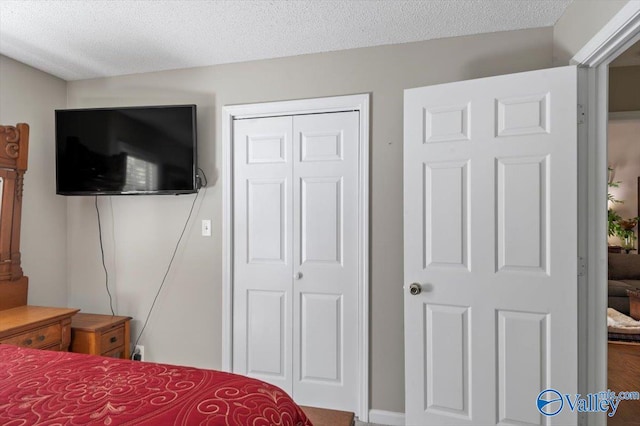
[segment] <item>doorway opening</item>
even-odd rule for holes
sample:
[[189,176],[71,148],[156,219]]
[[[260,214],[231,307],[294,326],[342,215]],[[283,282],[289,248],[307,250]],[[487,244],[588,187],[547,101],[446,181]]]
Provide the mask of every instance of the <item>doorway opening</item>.
[[[607,307],[608,340],[607,344],[608,388],[615,392],[637,391],[640,380],[640,296],[640,254],[638,244],[638,223],[640,216],[640,42],[636,42],[609,64],[608,83],[608,120],[607,143],[608,192],[607,211],[608,240]],[[608,419],[608,425],[619,425],[637,420],[640,416],[640,401],[626,401],[619,406],[615,416]]]
[[[607,287],[608,277],[607,205],[605,201],[609,188],[608,156],[607,147],[609,114],[608,105],[610,64],[632,46],[640,40],[640,4],[629,1],[572,59],[572,63],[580,66],[578,98],[578,104],[581,115],[578,122],[584,124],[578,127],[579,134],[578,167],[578,250],[579,270],[578,295],[579,353],[578,362],[579,376],[578,387],[582,393],[599,392],[607,389],[608,383],[607,365],[608,355],[608,333],[604,325],[607,321],[608,291]],[[594,425],[607,424],[606,413],[580,413],[579,424]]]

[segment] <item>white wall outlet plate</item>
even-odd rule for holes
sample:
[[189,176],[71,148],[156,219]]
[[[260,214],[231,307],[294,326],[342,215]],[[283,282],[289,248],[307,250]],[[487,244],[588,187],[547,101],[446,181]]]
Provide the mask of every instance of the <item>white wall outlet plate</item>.
[[[144,353],[144,346],[142,345],[136,345],[134,349],[134,360],[144,361],[145,360]],[[135,356],[138,355],[141,357],[139,359]]]
[[202,222],[202,236],[210,237],[211,235],[211,220],[207,219],[203,219]]

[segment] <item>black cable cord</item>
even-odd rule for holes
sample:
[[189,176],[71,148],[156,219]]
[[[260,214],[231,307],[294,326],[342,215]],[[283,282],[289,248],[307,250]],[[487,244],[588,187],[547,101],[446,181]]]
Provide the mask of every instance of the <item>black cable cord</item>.
[[105,274],[105,285],[107,293],[109,297],[109,303],[112,316],[115,316],[115,312],[113,308],[113,301],[111,293],[108,285],[109,281],[108,271],[106,266],[105,259],[104,247],[103,243],[101,223],[100,214],[98,206],[98,198],[99,197],[95,196],[95,206],[97,214],[99,236],[102,264]]
[[201,182],[203,181],[200,181],[201,187],[205,187],[205,189],[208,183],[208,180],[204,171],[200,168],[196,169],[201,173],[204,178],[204,183]]
[[132,353],[130,358],[133,359],[136,354],[135,348],[136,348],[143,333],[147,325],[156,302],[161,291],[165,283],[167,277],[170,270],[179,247],[181,241],[187,228],[189,222],[196,202],[198,198],[199,192],[197,192],[193,202],[190,209],[188,216],[178,240],[175,247],[166,271],[163,278],[161,283],[157,291],[142,328],[137,337],[133,346],[134,350]]

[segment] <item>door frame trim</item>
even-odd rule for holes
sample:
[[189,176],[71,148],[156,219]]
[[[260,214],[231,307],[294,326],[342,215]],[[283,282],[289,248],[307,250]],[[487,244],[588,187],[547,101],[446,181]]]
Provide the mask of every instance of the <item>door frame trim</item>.
[[[608,65],[624,51],[640,39],[640,3],[630,1],[572,57],[571,63],[583,68],[579,76],[578,102],[583,108],[585,122],[579,128],[578,191],[578,239],[579,255],[583,260],[583,272],[579,271],[578,330],[579,353],[578,360],[579,377],[578,390],[582,393],[598,392],[607,389],[607,348],[606,309],[608,305],[607,287],[603,283],[607,281],[607,259],[606,202],[607,185],[608,107]],[[582,413],[579,417],[579,425],[597,425],[607,421],[604,413],[586,415]]]
[[233,169],[232,147],[233,133],[233,120],[238,119],[348,111],[358,111],[360,115],[359,131],[358,186],[359,195],[358,204],[358,352],[358,410],[356,414],[361,421],[368,421],[369,405],[369,307],[370,292],[369,287],[369,213],[369,173],[370,93],[353,95],[284,101],[224,106],[222,112],[222,198],[223,205],[222,236],[222,370],[231,372],[233,356]]

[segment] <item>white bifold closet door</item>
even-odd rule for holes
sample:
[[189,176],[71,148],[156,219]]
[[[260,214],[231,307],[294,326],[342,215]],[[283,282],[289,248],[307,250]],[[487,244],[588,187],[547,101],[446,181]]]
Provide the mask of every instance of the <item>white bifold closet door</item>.
[[263,380],[283,388],[300,404],[355,411],[358,399],[357,385],[358,209],[358,158],[359,112],[345,112],[235,120],[233,144],[234,255],[233,286],[233,371]]

